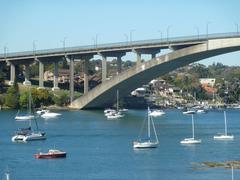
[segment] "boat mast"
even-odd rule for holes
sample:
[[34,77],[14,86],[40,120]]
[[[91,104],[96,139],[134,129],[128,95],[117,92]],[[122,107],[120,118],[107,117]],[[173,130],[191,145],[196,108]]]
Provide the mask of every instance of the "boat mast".
[[28,105],[29,116],[31,113],[31,90],[29,86],[29,95],[28,102],[29,100]]
[[226,115],[226,111],[224,111],[224,115],[225,127],[225,137],[227,134],[227,128]]
[[117,113],[119,110],[119,101],[118,103],[119,99],[118,101],[119,97],[119,90],[117,88]]
[[148,137],[150,140],[150,110],[148,106]]
[[231,166],[232,172],[232,180],[234,180],[234,176],[233,169],[233,165]]
[[151,119],[152,123],[155,136],[155,137],[157,141],[157,144],[159,142],[156,131],[154,122],[152,116]]
[[195,138],[194,135],[194,118],[192,113],[192,138],[194,139]]

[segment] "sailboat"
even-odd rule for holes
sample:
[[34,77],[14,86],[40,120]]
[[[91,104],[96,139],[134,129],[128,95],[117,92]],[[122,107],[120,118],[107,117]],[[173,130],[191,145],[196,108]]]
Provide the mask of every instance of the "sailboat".
[[119,92],[117,89],[117,106],[116,104],[117,108],[116,106],[116,111],[108,111],[110,112],[104,115],[106,115],[108,119],[117,119],[123,117],[123,116],[119,110]]
[[[148,113],[147,120],[147,139],[143,140],[140,140],[142,139],[133,142],[133,147],[136,148],[154,148],[158,147],[159,141],[157,136],[155,127],[154,122],[152,116],[150,116],[150,110],[148,106],[148,111],[147,115]],[[154,132],[155,139],[152,139],[151,141],[151,126],[152,124],[152,128]]]
[[195,135],[194,132],[195,134],[194,129],[194,117],[192,113],[192,138],[186,138],[183,140],[179,142],[182,144],[197,144],[201,143],[201,139],[195,139]]
[[227,122],[226,117],[226,113],[224,110],[224,115],[225,129],[225,133],[221,135],[217,135],[213,137],[215,140],[233,140],[234,138],[234,136],[232,135],[227,135]]
[[31,91],[29,86],[29,91],[28,106],[28,114],[24,115],[20,115],[19,112],[19,110],[15,118],[16,120],[20,120],[24,121],[25,120],[29,120],[34,119],[34,115],[32,114],[31,107]]
[[[30,119],[28,119],[29,123],[29,127],[27,128],[23,128],[17,131],[15,135],[12,137],[12,141],[15,142],[24,142],[36,140],[44,140],[46,139],[46,135],[45,132],[39,131],[38,125],[37,122],[36,117],[33,115],[37,131],[33,131],[32,128],[32,120]],[[29,89],[29,106],[31,110],[31,93]]]

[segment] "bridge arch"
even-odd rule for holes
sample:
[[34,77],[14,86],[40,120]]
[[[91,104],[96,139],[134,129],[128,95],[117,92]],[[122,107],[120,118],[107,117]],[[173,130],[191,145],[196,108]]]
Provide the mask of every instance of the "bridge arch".
[[117,88],[120,92],[119,97],[123,97],[142,85],[147,83],[151,80],[183,66],[185,66],[191,63],[215,56],[240,50],[240,38],[226,38],[224,39],[216,39],[205,41],[204,43],[188,47],[171,52],[165,55],[163,55],[141,64],[137,67],[133,67],[123,72],[109,80],[97,86],[86,94],[77,99],[72,102],[71,107],[78,109],[100,109],[111,106],[116,100],[116,94]]

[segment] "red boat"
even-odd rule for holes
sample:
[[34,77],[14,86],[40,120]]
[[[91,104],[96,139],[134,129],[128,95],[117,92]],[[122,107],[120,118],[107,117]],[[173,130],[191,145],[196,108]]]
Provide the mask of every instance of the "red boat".
[[41,153],[41,152],[38,154],[36,154],[34,155],[36,159],[46,159],[61,158],[66,158],[66,154],[68,153],[64,152],[63,152],[59,150],[53,149],[51,149],[47,152],[49,153]]

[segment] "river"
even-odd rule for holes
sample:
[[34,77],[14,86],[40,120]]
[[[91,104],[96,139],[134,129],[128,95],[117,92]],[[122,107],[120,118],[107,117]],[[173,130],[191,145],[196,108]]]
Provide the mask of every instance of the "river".
[[[142,150],[133,150],[132,141],[137,139],[143,120],[146,116],[146,110],[129,110],[123,118],[119,120],[107,120],[102,111],[61,111],[62,115],[58,118],[45,120],[38,117],[38,126],[47,133],[47,140],[24,143],[15,143],[11,142],[11,138],[14,134],[17,128],[27,126],[28,122],[17,122],[13,119],[17,111],[9,110],[4,110],[0,111],[0,171],[2,176],[7,167],[10,170],[11,180],[74,180],[78,179],[91,180],[113,180],[117,179],[130,180],[136,179],[145,180],[208,180],[222,180],[231,179],[231,170],[222,168],[195,168],[195,163],[199,163],[207,161],[220,162],[235,160],[240,160],[240,110],[233,110],[227,109],[228,128],[229,132],[235,136],[235,140],[226,142],[213,140],[213,136],[220,132],[224,132],[224,126],[223,111],[219,110],[211,111],[205,114],[199,114],[195,115],[195,133],[196,137],[202,140],[202,144],[190,145],[181,145],[180,141],[187,137],[191,137],[191,116],[182,114],[179,110],[165,110],[166,114],[161,117],[154,119],[160,143],[158,148]],[[67,158],[63,159],[38,160],[34,158],[34,154],[40,151],[47,151],[51,148],[56,148],[67,152]],[[240,179],[240,174],[239,170],[235,170],[234,174],[236,179]]]

